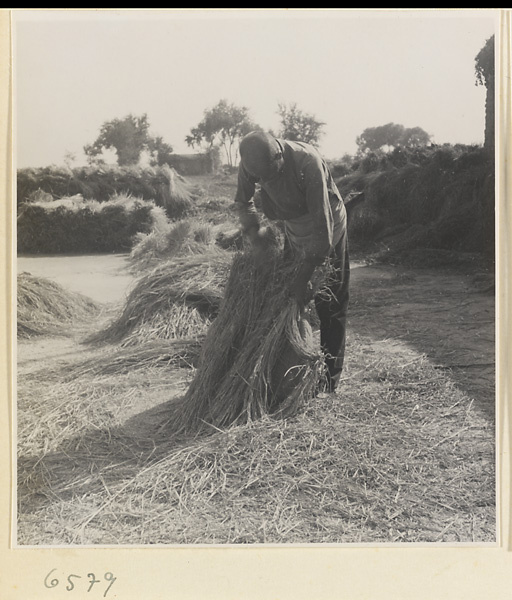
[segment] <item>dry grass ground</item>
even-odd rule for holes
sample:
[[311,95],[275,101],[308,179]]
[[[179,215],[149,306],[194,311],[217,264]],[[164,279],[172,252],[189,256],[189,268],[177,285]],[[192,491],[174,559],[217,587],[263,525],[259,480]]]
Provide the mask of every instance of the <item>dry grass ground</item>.
[[[311,402],[299,416],[285,420],[264,419],[194,439],[171,440],[162,424],[168,416],[170,403],[183,396],[194,374],[194,347],[185,361],[175,361],[168,347],[148,351],[150,360],[127,362],[124,348],[84,349],[71,339],[53,339],[55,353],[60,344],[68,344],[65,355],[56,360],[49,353],[27,364],[23,359],[38,342],[24,342],[19,349],[20,363],[18,398],[18,543],[24,544],[147,544],[451,542],[490,542],[495,539],[493,391],[491,374],[485,385],[469,374],[493,361],[488,346],[473,345],[472,360],[482,366],[467,366],[465,377],[458,379],[463,368],[450,362],[452,356],[462,357],[461,339],[447,334],[448,325],[420,320],[445,282],[458,279],[448,275],[433,288],[421,280],[402,279],[399,272],[354,270],[354,298],[344,380],[336,396]],[[454,292],[439,307],[439,313],[457,321],[477,309],[492,317],[492,299],[487,295],[470,295],[465,306]],[[389,316],[400,287],[409,294],[410,329],[404,329],[405,313]],[[489,334],[489,327],[481,321],[472,325],[474,340]],[[87,370],[87,360],[97,362],[101,351],[103,370]],[[431,331],[425,344],[418,330],[429,325]],[[429,350],[429,343],[436,340],[437,356]],[[436,274],[421,275],[433,284]]]
[[[100,327],[100,322],[76,319],[67,336],[33,338],[18,343],[18,497],[18,544],[25,545],[277,544],[400,543],[492,543],[496,537],[494,418],[494,296],[479,280],[463,271],[405,268],[389,264],[353,268],[346,369],[337,395],[311,401],[298,415],[287,419],[265,418],[194,437],[173,438],[166,427],[172,403],[183,398],[194,375],[202,336],[173,340],[157,339],[134,345],[109,344],[97,347],[80,343]],[[206,181],[200,209],[215,224],[222,224],[219,215],[227,209],[232,191],[231,181]]]

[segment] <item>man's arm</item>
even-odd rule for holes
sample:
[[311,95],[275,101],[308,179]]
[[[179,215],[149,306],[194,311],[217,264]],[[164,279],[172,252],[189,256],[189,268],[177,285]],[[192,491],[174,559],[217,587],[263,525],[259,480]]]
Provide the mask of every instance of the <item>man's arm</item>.
[[302,171],[306,197],[306,203],[314,225],[314,235],[309,246],[306,250],[306,261],[314,264],[318,266],[322,264],[331,252],[333,245],[333,220],[327,183],[327,179],[323,162],[319,156],[311,156],[305,164]]
[[313,293],[310,281],[317,266],[322,265],[330,253],[333,243],[333,223],[326,176],[323,163],[320,157],[311,156],[303,166],[301,173],[306,197],[306,203],[314,225],[314,233],[308,245],[304,250],[304,258],[301,265],[291,286],[290,292],[300,305],[304,306],[311,300]]
[[237,189],[234,202],[241,226],[242,232],[251,239],[257,234],[260,226],[259,220],[253,198],[255,191],[255,182],[246,172],[241,163],[238,172],[238,176]]

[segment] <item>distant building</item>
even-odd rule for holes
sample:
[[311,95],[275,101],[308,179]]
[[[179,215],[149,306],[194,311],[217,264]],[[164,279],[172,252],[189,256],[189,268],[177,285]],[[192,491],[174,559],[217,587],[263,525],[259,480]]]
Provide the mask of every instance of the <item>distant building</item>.
[[195,153],[193,154],[173,154],[165,161],[181,175],[185,176],[211,174],[216,169],[216,165],[213,153]]

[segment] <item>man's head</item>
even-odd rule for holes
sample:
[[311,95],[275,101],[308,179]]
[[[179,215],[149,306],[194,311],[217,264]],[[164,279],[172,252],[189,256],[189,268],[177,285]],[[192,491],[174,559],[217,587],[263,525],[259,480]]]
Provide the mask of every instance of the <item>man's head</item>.
[[264,182],[270,181],[278,175],[283,165],[283,157],[281,147],[275,138],[269,134],[257,131],[250,133],[243,138],[240,144],[240,155],[243,166],[249,174],[259,181]]

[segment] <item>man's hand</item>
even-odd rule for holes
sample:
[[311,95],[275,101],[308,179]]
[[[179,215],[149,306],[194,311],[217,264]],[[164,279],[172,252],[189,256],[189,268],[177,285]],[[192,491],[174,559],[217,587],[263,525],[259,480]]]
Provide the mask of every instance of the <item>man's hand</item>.
[[252,251],[255,258],[256,264],[260,264],[264,259],[269,242],[267,233],[266,228],[261,228],[254,230],[248,231],[247,236],[251,245]]
[[266,228],[258,228],[260,229],[251,231],[248,235],[250,242],[253,248],[257,250],[261,249],[264,250],[268,245],[268,239],[267,232]]
[[304,262],[299,269],[297,274],[291,284],[289,290],[291,295],[298,303],[301,307],[305,307],[312,299],[314,294],[312,285],[310,281],[316,266],[308,262]]
[[306,282],[296,279],[290,287],[290,293],[292,297],[296,300],[299,306],[303,307],[307,306],[313,297],[313,293],[312,286],[311,282],[307,281]]

